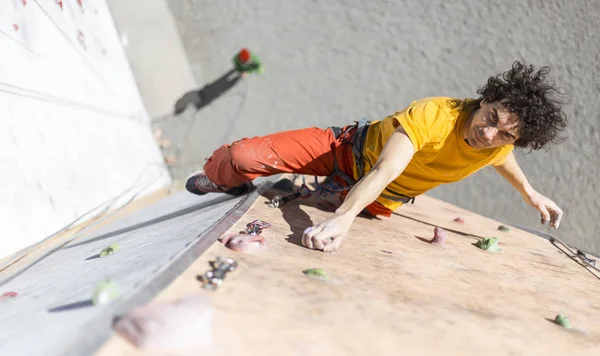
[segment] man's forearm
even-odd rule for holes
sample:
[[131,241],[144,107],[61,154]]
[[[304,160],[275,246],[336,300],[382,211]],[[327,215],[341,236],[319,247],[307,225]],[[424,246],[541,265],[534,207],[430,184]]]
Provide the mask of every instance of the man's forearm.
[[412,158],[414,153],[414,147],[406,134],[400,126],[392,135],[386,144],[378,160],[368,174],[359,181],[351,190],[341,206],[336,210],[336,214],[356,216],[368,205],[375,201],[388,184],[399,176],[404,170]]
[[380,168],[374,167],[369,173],[354,186],[345,199],[342,205],[336,210],[336,214],[346,214],[354,216],[358,215],[366,206],[375,201],[392,178],[389,172],[386,172]]
[[524,198],[529,197],[535,191],[529,182],[519,166],[515,158],[513,153],[511,153],[503,165],[494,167],[500,175],[506,179]]

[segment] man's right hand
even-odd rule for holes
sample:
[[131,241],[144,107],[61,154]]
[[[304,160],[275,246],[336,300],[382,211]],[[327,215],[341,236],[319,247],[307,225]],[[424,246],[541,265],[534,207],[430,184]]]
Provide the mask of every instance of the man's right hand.
[[412,158],[414,153],[414,146],[401,125],[396,130],[387,141],[377,161],[369,172],[355,184],[333,216],[326,220],[305,230],[302,239],[302,244],[308,248],[329,252],[337,249],[347,234],[354,219],[366,206],[376,200],[386,186],[400,175]]
[[348,214],[334,214],[333,216],[322,222],[306,229],[303,234],[302,239],[302,244],[306,247],[312,249],[321,250],[325,252],[329,252],[337,250],[343,240],[346,236],[355,217]]

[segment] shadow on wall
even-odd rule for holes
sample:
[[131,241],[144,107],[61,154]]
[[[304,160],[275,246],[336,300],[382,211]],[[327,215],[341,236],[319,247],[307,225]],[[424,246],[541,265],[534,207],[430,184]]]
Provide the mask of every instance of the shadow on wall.
[[232,68],[216,80],[206,85],[199,90],[190,91],[186,93],[175,103],[174,112],[175,115],[182,114],[188,106],[193,105],[197,111],[199,110],[213,101],[235,86],[239,80],[246,76],[248,73],[241,73],[234,68]]

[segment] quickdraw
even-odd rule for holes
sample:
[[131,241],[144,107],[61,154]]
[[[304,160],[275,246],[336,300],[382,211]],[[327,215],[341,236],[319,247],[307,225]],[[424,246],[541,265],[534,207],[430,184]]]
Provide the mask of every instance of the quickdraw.
[[272,208],[277,208],[292,200],[299,199],[305,199],[313,195],[321,199],[322,199],[352,188],[351,186],[343,186],[331,180],[329,180],[323,184],[319,184],[315,176],[315,184],[318,189],[312,190],[305,184],[301,185],[297,192],[285,196],[281,195],[275,195],[267,205]]
[[257,235],[261,233],[262,231],[263,230],[268,228],[272,226],[268,223],[257,219],[247,224],[244,233],[253,235]]

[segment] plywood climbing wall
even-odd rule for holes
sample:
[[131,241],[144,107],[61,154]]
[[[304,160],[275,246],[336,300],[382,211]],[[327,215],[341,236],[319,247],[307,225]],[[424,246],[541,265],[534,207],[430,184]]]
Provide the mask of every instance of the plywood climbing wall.
[[[268,198],[262,196],[230,231],[243,230],[246,224],[255,219],[263,219],[273,225],[263,232],[269,248],[258,255],[233,252],[217,242],[183,274],[158,296],[155,302],[175,300],[185,295],[200,294],[211,296],[214,319],[211,355],[479,355],[556,355],[561,354],[600,355],[600,277],[567,257],[546,240],[517,229],[507,232],[496,230],[500,223],[423,195],[412,205],[403,206],[390,219],[357,218],[339,251],[329,254],[303,248],[299,242],[302,230],[330,215],[318,201],[310,199],[285,205],[280,210],[265,207]],[[202,289],[196,277],[209,269],[208,262],[218,256],[235,258],[239,264],[216,292]],[[117,334],[98,351],[98,355],[139,355],[148,353],[138,350]],[[482,251],[473,245],[479,237],[499,237],[501,253]],[[435,225],[449,230],[446,247],[429,245]],[[313,280],[301,272],[308,268],[321,268],[329,275],[329,281]],[[571,331],[551,322],[558,313],[568,316],[574,325]],[[459,216],[465,219],[464,225],[453,221]]]

